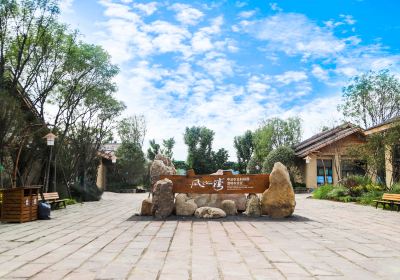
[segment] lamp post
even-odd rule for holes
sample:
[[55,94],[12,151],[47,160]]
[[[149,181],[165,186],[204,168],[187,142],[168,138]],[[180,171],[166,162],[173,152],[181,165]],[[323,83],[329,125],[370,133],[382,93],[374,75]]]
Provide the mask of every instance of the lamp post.
[[117,160],[117,157],[114,155],[112,155],[111,158],[112,163],[115,164]]
[[[50,168],[51,164],[52,152],[55,141],[55,140],[57,137],[56,135],[50,132],[42,138],[45,138],[46,140],[47,146],[51,147],[50,148],[49,158],[47,170],[45,186],[45,192],[48,192],[49,186]],[[55,179],[54,177],[54,181],[55,183]]]

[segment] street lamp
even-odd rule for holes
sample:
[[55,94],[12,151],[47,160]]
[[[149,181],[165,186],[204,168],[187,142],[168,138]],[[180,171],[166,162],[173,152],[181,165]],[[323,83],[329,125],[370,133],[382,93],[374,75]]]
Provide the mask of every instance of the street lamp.
[[[48,165],[47,171],[45,188],[45,192],[48,192],[49,185],[50,169],[51,164],[52,152],[55,141],[55,140],[57,137],[56,135],[50,132],[42,138],[45,138],[46,140],[47,146],[51,147],[50,148],[50,151]],[[56,174],[56,170],[54,168],[54,186],[55,188],[55,183],[56,177],[55,179]]]
[[50,132],[51,133],[49,133],[42,138],[45,138],[47,142],[48,147],[49,146],[54,146],[55,139],[58,137],[54,134]]

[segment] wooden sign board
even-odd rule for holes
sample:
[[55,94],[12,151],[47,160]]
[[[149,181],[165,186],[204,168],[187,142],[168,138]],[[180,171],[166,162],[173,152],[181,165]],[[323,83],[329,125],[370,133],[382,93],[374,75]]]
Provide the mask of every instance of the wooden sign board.
[[173,182],[173,193],[188,193],[209,194],[213,194],[217,193],[222,194],[251,193],[263,193],[269,186],[269,174],[264,174],[234,175],[229,171],[224,171],[222,175],[195,175],[194,170],[189,170],[186,176],[178,175],[170,175],[160,176],[160,179],[167,178]]

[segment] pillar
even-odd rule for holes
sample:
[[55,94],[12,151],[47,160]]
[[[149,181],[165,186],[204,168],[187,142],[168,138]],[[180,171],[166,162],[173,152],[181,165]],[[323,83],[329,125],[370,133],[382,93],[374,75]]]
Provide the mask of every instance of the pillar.
[[387,187],[389,188],[392,186],[393,182],[393,148],[389,145],[385,145],[385,182]]
[[305,174],[305,180],[307,188],[317,188],[317,159],[315,155],[309,155],[310,159],[310,163],[306,163]]

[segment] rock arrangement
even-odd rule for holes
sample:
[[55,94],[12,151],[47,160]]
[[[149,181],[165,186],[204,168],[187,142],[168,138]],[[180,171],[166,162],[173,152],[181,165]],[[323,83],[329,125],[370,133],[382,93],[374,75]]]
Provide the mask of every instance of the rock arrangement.
[[[258,217],[262,215],[268,215],[272,218],[283,218],[292,215],[296,204],[294,192],[292,187],[287,169],[282,163],[275,163],[273,170],[270,175],[270,186],[261,196],[261,201],[257,194],[249,194],[247,198],[244,194],[177,194],[175,198],[173,191],[173,185],[171,181],[167,179],[159,180],[161,175],[171,175],[176,174],[176,170],[171,161],[171,160],[161,155],[157,155],[150,168],[150,175],[153,187],[153,199],[148,198],[142,202],[141,215],[145,216],[152,215],[157,218],[164,219],[172,214],[174,210],[177,216],[195,216],[199,218],[209,218],[209,219],[226,217],[228,215],[236,215],[240,212],[249,217]],[[213,175],[219,175],[223,171],[219,171]]]

